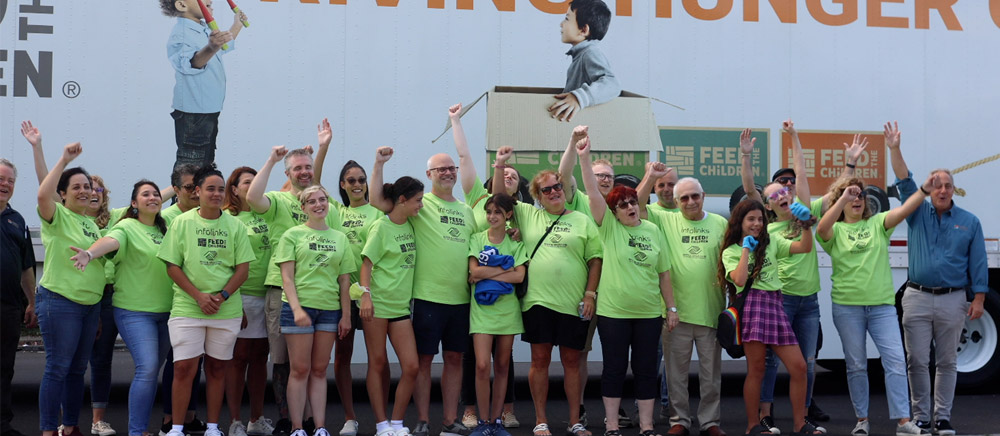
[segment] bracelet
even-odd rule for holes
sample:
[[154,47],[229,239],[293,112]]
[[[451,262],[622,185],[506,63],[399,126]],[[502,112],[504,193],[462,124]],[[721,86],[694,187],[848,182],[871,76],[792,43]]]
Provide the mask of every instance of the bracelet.
[[85,250],[84,253],[88,255],[89,260],[91,260],[93,259],[93,255],[92,254],[89,250]]
[[854,164],[849,163],[845,163],[845,165],[847,168],[854,169],[856,168],[856,165]]
[[751,153],[742,153],[741,151],[741,155],[744,156],[750,156],[753,154]]
[[368,286],[363,286],[359,285],[363,292],[363,294],[371,294],[370,287]]
[[920,187],[920,191],[926,196],[930,196],[930,192],[928,191],[921,185]]
[[596,299],[597,297],[597,292],[595,291],[585,291],[585,297],[589,296]]

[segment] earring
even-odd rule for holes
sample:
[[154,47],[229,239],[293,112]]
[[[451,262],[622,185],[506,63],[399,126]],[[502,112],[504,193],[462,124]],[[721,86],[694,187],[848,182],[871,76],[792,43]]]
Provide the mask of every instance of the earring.
[[138,212],[137,208],[136,207],[132,207],[131,209],[131,213],[133,214],[137,214]]

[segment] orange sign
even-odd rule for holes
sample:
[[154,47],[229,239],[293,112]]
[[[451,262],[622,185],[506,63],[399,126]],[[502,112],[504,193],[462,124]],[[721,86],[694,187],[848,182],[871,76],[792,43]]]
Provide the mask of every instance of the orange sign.
[[[867,185],[874,185],[884,190],[886,186],[888,152],[884,144],[884,137],[882,132],[805,131],[799,130],[799,137],[803,150],[811,194],[816,197],[825,194],[829,188],[840,176],[846,167],[846,155],[844,143],[851,144],[856,133],[862,134],[868,141],[868,145],[856,163],[855,176],[863,179]],[[786,132],[781,132],[781,153],[780,164],[782,168],[793,168],[791,136]],[[797,174],[797,178],[804,175]]]

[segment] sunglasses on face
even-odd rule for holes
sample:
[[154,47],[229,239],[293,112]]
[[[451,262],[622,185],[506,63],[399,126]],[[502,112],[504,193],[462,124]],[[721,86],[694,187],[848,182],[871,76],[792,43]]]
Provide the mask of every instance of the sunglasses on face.
[[193,192],[195,189],[196,185],[192,184],[187,184],[181,186],[182,189],[187,192]]
[[345,179],[345,182],[350,185],[359,184],[366,184],[367,180],[366,176],[364,177],[356,178],[350,177]]
[[452,172],[457,173],[458,171],[458,167],[454,166],[447,166],[443,167],[430,168],[429,171],[435,171],[440,174],[443,174]]
[[786,195],[790,192],[788,188],[784,187],[774,192],[767,197],[770,202],[777,201],[777,199],[785,195]]
[[635,206],[639,205],[637,199],[633,198],[631,199],[625,200],[620,202],[616,205],[616,209],[624,209],[630,206]]
[[776,179],[774,180],[783,185],[795,185],[796,183],[796,177],[788,176],[784,176]]
[[103,193],[105,190],[105,188],[101,187],[95,187],[94,186],[93,191],[99,194]]
[[691,201],[697,201],[701,200],[703,194],[699,193],[694,193],[692,194],[686,195],[679,197],[680,201],[685,203]]
[[550,194],[553,190],[557,192],[562,192],[563,188],[563,187],[562,183],[558,183],[556,184],[551,186],[545,187],[540,188],[540,192],[544,194]]

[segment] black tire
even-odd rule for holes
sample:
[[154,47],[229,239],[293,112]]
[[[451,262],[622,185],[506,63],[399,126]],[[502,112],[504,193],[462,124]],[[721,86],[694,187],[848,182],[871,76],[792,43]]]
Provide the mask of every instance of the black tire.
[[870,185],[865,187],[866,199],[871,215],[875,215],[889,210],[889,198],[887,193],[879,187]]
[[1000,294],[996,290],[992,290],[987,293],[984,303],[984,313],[982,317],[974,321],[966,321],[959,344],[958,359],[958,371],[957,388],[962,389],[977,389],[989,386],[995,380],[1000,380]]
[[[747,199],[746,194],[742,185],[739,185],[736,189],[731,196],[729,204],[729,209],[731,212],[739,202]],[[758,193],[762,195],[762,186],[755,184],[754,186]]]

